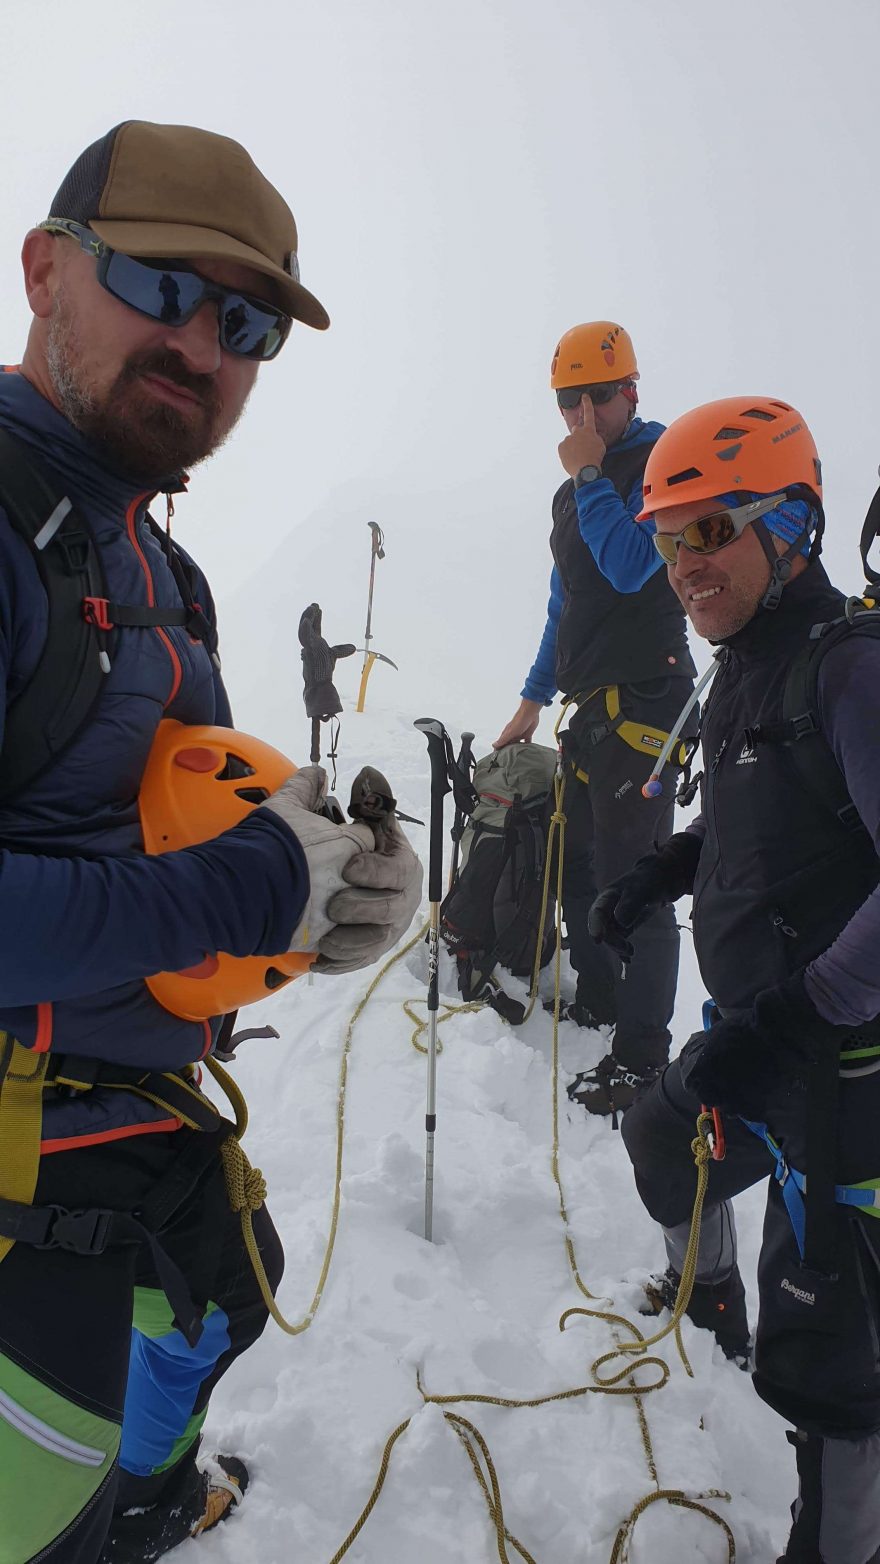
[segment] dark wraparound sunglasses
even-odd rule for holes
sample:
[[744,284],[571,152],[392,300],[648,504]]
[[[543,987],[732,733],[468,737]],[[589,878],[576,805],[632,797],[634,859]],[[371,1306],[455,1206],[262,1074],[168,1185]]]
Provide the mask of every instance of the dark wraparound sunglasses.
[[221,346],[231,354],[261,361],[271,360],[281,350],[293,320],[278,308],[242,292],[215,284],[177,260],[136,259],[108,247],[88,228],[70,219],[51,218],[38,226],[45,230],[74,238],[85,252],[97,261],[97,282],[115,298],[147,317],[177,327],[189,322],[205,302],[217,302]]
[[579,406],[584,395],[588,396],[593,406],[601,406],[610,402],[621,388],[622,382],[613,381],[601,384],[566,387],[558,389],[556,393],[558,406],[562,409],[571,410]]
[[683,546],[697,554],[712,554],[736,541],[748,525],[783,502],[787,496],[783,493],[778,494],[732,509],[723,509],[693,521],[676,533],[655,533],[653,541],[660,556],[669,565],[675,565],[679,547]]

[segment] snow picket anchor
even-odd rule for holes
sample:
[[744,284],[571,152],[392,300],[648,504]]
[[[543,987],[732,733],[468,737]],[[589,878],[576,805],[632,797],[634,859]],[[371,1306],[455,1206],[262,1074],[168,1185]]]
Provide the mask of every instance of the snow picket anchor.
[[397,670],[397,664],[385,655],[375,651],[371,647],[372,636],[371,623],[376,561],[385,558],[383,533],[377,522],[368,522],[371,532],[371,558],[365,638],[365,645],[363,649],[364,658],[356,708],[358,714],[364,711],[367,685],[371,671],[376,661],[382,661]]

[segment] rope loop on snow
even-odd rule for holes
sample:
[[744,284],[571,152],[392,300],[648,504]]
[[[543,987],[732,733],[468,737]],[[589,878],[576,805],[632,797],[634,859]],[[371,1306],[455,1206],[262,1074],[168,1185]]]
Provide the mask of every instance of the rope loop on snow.
[[734,1536],[726,1521],[711,1508],[699,1501],[706,1499],[721,1499],[730,1501],[731,1495],[721,1490],[711,1489],[693,1496],[686,1495],[682,1490],[668,1489],[660,1489],[640,1500],[617,1533],[609,1564],[629,1564],[629,1546],[635,1526],[640,1516],[651,1504],[661,1501],[700,1513],[718,1525],[725,1533],[728,1549],[728,1564],[735,1564],[736,1552]]

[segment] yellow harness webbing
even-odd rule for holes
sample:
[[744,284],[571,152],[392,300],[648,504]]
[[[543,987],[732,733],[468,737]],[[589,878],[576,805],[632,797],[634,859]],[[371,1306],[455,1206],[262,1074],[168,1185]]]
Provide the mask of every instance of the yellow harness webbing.
[[[633,749],[656,758],[663,749],[669,736],[668,732],[644,723],[629,719],[621,718],[621,706],[619,685],[604,686],[605,707],[610,726],[608,736],[613,732]],[[600,691],[594,690],[587,694],[579,694],[565,702],[559,721],[572,703],[581,706]],[[682,743],[678,753],[678,765],[684,765],[687,754],[686,747]],[[580,781],[589,782],[589,773],[576,766],[575,773]]]
[[[49,1056],[24,1047],[6,1032],[0,1032],[0,1197],[32,1205],[38,1177],[42,1120],[42,1092]],[[7,1255],[14,1243],[13,1239],[0,1237],[0,1262]]]

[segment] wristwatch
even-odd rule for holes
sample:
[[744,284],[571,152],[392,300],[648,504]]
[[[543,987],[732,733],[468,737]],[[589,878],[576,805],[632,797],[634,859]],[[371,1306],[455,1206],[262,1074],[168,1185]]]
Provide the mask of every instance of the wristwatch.
[[602,476],[600,467],[592,464],[589,464],[582,467],[577,473],[574,478],[574,486],[576,489],[591,483]]

